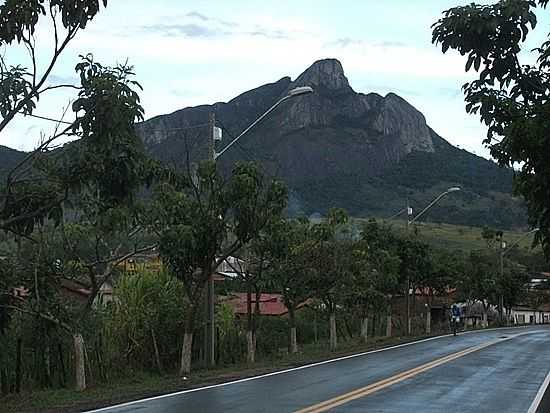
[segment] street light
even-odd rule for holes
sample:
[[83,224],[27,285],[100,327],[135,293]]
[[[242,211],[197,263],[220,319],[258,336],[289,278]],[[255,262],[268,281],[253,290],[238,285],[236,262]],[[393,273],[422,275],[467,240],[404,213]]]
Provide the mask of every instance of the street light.
[[[408,226],[414,222],[427,211],[433,206],[442,198],[450,193],[459,191],[462,189],[459,187],[451,187],[442,193],[437,197],[426,207],[418,214],[411,220],[409,221],[408,216],[407,219],[407,226]],[[412,215],[412,211],[410,211],[411,213]]]
[[[412,209],[407,204],[407,231],[412,223],[413,223],[433,206],[442,198],[450,193],[462,190],[458,187],[451,187],[436,197],[433,201],[411,220],[410,221],[408,217],[412,215]],[[411,333],[410,302],[410,292],[411,288],[410,283],[410,278],[411,277],[407,276],[407,287],[406,304],[407,326],[407,334],[410,335]]]
[[[281,98],[244,130],[224,148],[217,153],[214,146],[214,141],[222,136],[216,133],[215,120],[214,114],[210,114],[209,127],[209,133],[211,141],[211,155],[214,162],[222,155],[242,137],[261,121],[278,106],[285,101],[289,99],[308,94],[313,93],[313,89],[308,86],[301,86],[290,90],[287,95]],[[209,362],[210,365],[215,366],[215,302],[214,279],[210,275],[207,286],[207,329],[206,340],[205,357]]]
[[307,85],[302,87],[297,87],[289,91],[287,95],[286,95],[280,99],[264,113],[258,118],[242,132],[225,147],[221,151],[217,152],[215,150],[213,155],[215,161],[216,160],[244,135],[256,125],[279,105],[288,99],[300,96],[307,94],[313,93],[313,89]]
[[[530,235],[541,230],[537,227],[526,233],[517,240],[512,245],[508,247],[505,241],[501,241],[500,260],[500,277],[502,282],[504,276],[504,272],[503,263],[504,255],[513,249],[517,245],[525,238]],[[502,323],[503,312],[504,308],[504,299],[502,291],[499,298],[499,314],[500,320]]]

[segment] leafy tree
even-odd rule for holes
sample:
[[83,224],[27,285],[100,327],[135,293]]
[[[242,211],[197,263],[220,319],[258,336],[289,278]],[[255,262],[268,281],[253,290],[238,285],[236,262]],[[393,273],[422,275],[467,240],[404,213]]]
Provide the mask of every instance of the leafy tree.
[[[247,312],[246,328],[247,332],[247,363],[255,363],[257,344],[257,333],[258,321],[260,314],[260,301],[263,288],[271,289],[272,280],[268,278],[269,271],[273,264],[272,258],[274,245],[272,245],[274,232],[276,233],[280,224],[283,220],[282,216],[274,216],[259,234],[248,245],[244,247],[239,255],[240,258],[234,263],[228,262],[237,275],[239,280],[244,286],[246,290]],[[254,300],[254,310],[252,304]]]
[[345,280],[345,286],[343,290],[343,302],[345,307],[361,317],[361,339],[366,343],[368,339],[368,323],[369,315],[373,312],[379,313],[385,312],[389,305],[391,297],[398,288],[399,266],[400,262],[398,257],[383,249],[372,248],[362,240],[352,249],[348,249],[352,256],[348,257],[353,267],[350,277]]
[[325,221],[312,225],[310,232],[313,244],[309,250],[304,250],[312,272],[311,287],[315,292],[315,296],[320,299],[329,315],[329,341],[331,350],[335,351],[337,347],[337,335],[336,314],[346,281],[351,274],[353,258],[352,254],[353,246],[349,231],[345,226],[348,220],[347,213],[341,209],[331,209]]
[[180,367],[180,374],[189,373],[191,368],[191,350],[195,319],[207,281],[220,264],[257,236],[262,229],[271,221],[272,216],[280,214],[285,207],[286,197],[286,190],[283,185],[275,181],[268,183],[253,164],[236,164],[228,183],[216,172],[214,163],[206,162],[200,165],[195,179],[190,172],[185,176],[169,173],[169,179],[158,187],[151,215],[152,228],[160,236],[160,254],[172,273],[183,282],[187,303],[184,339]]
[[[0,186],[0,229],[37,243],[42,254],[42,261],[46,258],[42,237],[37,238],[37,234],[42,234],[44,225],[60,225],[77,210],[81,210],[93,200],[97,212],[93,217],[113,215],[113,210],[132,202],[134,193],[143,183],[145,158],[141,142],[134,130],[134,121],[143,119],[143,111],[136,90],[141,88],[133,79],[132,67],[127,65],[112,67],[104,66],[94,61],[91,55],[84,56],[75,68],[80,80],[80,85],[58,84],[52,83],[50,75],[59,59],[79,32],[84,29],[107,2],[96,0],[68,1],[53,0],[27,1],[9,0],[0,5],[0,42],[8,49],[22,44],[28,52],[28,60],[24,62],[9,62],[4,58],[0,59],[0,133],[20,115],[33,116],[40,98],[54,90],[73,89],[77,95],[71,109],[74,113],[74,121],[59,121],[49,136],[43,136],[35,150],[31,152],[8,173],[5,184]],[[39,22],[50,22],[52,29],[53,54],[48,62],[40,62],[35,35]],[[42,298],[40,306],[31,307],[39,317],[69,328],[62,319],[54,317]],[[57,144],[62,137],[79,140],[60,149]],[[82,363],[78,388],[85,388]],[[92,284],[92,300],[102,282]],[[10,307],[10,311],[31,311],[18,305]],[[39,302],[34,295],[27,301]],[[112,255],[106,262],[115,263]],[[18,280],[13,280],[14,285],[23,284]],[[76,360],[84,360],[82,352]],[[78,348],[83,348],[82,339]],[[39,293],[36,288],[31,294]]]
[[541,241],[547,256],[550,256],[550,175],[546,154],[550,146],[548,117],[550,113],[550,40],[534,50],[537,56],[536,64],[521,63],[520,52],[530,30],[534,29],[537,23],[536,8],[547,8],[548,0],[503,0],[487,5],[472,4],[447,10],[444,15],[433,27],[433,43],[441,45],[443,53],[452,48],[467,58],[466,71],[474,70],[479,78],[463,85],[467,113],[479,114],[481,121],[488,126],[488,132],[484,142],[500,165],[518,168],[515,178],[515,190],[525,198],[528,211],[530,224],[541,229],[536,236],[537,241]]
[[315,293],[311,287],[314,275],[309,258],[310,251],[315,243],[311,233],[311,224],[305,217],[294,220],[282,220],[273,229],[270,235],[271,239],[273,263],[268,274],[278,291],[282,294],[284,303],[288,310],[289,320],[289,345],[291,353],[298,353],[296,318],[296,311],[299,305],[307,301]]
[[488,325],[487,314],[490,304],[495,304],[498,302],[497,289],[497,280],[496,267],[494,255],[482,250],[480,251],[472,251],[469,256],[465,267],[463,276],[459,279],[457,284],[459,298],[470,303],[480,302],[482,304],[483,318],[482,323],[485,328]]

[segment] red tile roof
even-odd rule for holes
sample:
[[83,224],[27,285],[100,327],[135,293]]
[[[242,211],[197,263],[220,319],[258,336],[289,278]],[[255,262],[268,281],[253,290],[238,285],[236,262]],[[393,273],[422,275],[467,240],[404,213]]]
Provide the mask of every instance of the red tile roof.
[[[283,301],[282,294],[261,293],[259,303],[260,301],[260,312],[262,315],[281,316],[289,312]],[[236,314],[242,315],[247,313],[247,293],[233,293],[221,301],[230,306]],[[252,310],[254,311],[256,300],[255,293],[252,296]],[[303,303],[298,306],[298,308],[302,307],[307,303]]]

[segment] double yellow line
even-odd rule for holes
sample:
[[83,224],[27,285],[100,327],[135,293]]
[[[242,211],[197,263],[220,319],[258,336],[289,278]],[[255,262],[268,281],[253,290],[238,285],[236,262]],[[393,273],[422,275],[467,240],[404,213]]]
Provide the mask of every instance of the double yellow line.
[[317,413],[324,412],[357,399],[364,397],[390,386],[451,361],[483,349],[497,343],[505,341],[514,337],[508,337],[504,339],[493,340],[474,347],[468,348],[459,352],[451,354],[441,358],[398,374],[391,377],[328,400],[306,408],[297,411],[294,413]]

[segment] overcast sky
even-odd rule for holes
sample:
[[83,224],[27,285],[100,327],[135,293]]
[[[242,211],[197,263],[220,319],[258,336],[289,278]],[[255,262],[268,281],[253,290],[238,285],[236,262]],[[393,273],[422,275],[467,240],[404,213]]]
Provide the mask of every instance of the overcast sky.
[[[483,156],[488,156],[481,143],[486,132],[476,117],[466,115],[460,86],[473,76],[464,74],[464,62],[461,57],[450,53],[444,55],[431,42],[430,25],[440,17],[442,11],[457,4],[466,4],[471,1],[449,0],[338,0],[253,0],[110,0],[107,8],[82,32],[65,53],[56,68],[52,80],[76,83],[74,68],[80,54],[93,53],[96,59],[106,64],[128,61],[135,66],[137,78],[145,89],[141,94],[147,118],[195,105],[226,101],[245,91],[285,76],[295,78],[316,60],[329,57],[340,59],[352,87],[358,92],[397,93],[422,112],[433,129],[452,143]],[[0,144],[23,150],[32,149],[42,133],[51,132],[52,124],[20,116],[0,138]],[[56,93],[40,101],[36,113],[41,115],[59,118],[72,95],[68,93]],[[50,26],[42,25],[37,36],[43,63],[51,51],[52,39]],[[534,47],[548,31],[548,19],[541,21],[529,44]],[[29,64],[21,51],[7,53],[11,63]]]

